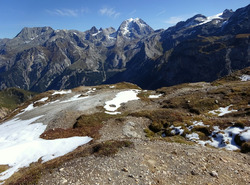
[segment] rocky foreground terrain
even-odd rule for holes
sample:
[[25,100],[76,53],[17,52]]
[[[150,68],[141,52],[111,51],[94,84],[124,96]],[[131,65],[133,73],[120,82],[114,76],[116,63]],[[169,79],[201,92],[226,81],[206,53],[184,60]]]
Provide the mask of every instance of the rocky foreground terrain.
[[[126,83],[89,87],[83,86],[70,90],[45,92],[37,95],[22,104],[11,113],[2,119],[1,130],[8,125],[10,135],[1,134],[0,180],[4,184],[144,184],[250,184],[250,178],[250,106],[250,69],[246,68],[231,75],[210,83],[203,82],[186,84],[164,88],[153,91],[143,90],[134,84]],[[36,139],[37,145],[49,141],[50,145],[38,150],[34,145],[24,150],[18,156],[26,161],[31,160],[26,164],[19,162],[14,164],[2,162],[5,155],[3,154],[5,142],[13,137],[25,139],[28,143],[28,139],[23,136],[30,130],[34,133],[41,129]],[[67,141],[57,150],[48,155],[47,150],[54,148],[54,143],[64,138],[73,139],[73,136],[80,140],[86,135],[93,139],[86,144],[74,147],[69,153],[58,154],[70,146]],[[12,130],[19,129],[18,123],[23,124],[26,130],[20,130],[18,134]],[[9,178],[4,178],[6,174],[10,174]],[[15,154],[9,153],[7,158]],[[37,155],[35,159],[31,154]],[[27,121],[31,123],[25,125]]]

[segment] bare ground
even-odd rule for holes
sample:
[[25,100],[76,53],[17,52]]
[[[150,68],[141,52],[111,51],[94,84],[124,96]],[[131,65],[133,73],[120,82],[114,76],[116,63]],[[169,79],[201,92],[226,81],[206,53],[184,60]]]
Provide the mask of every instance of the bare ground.
[[[142,118],[133,119],[129,118],[123,121],[123,123],[119,121],[108,124],[101,130],[102,136],[100,141],[113,139],[118,140],[128,139],[134,143],[134,147],[124,148],[112,157],[89,155],[91,156],[77,158],[63,164],[49,173],[44,174],[39,182],[39,184],[118,184],[139,184],[143,185],[150,184],[228,184],[250,184],[250,156],[246,154],[242,154],[237,152],[225,151],[207,147],[202,147],[199,145],[190,145],[174,143],[170,143],[162,140],[150,140],[145,138],[141,128],[148,122]],[[126,131],[125,127],[129,127],[130,133]]]

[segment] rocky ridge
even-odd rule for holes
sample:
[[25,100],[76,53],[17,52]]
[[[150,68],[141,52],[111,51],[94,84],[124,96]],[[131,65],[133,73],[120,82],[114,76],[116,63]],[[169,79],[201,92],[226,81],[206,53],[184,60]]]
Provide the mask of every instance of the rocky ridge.
[[17,36],[12,39],[0,39],[0,89],[4,89],[8,87],[13,87],[40,92],[53,89],[68,89],[84,85],[95,85],[120,82],[125,81],[134,83],[143,88],[154,89],[165,86],[175,85],[180,83],[204,81],[211,82],[236,70],[248,67],[250,63],[249,58],[249,27],[250,5],[234,11],[226,10],[222,13],[212,17],[208,17],[199,14],[191,18],[165,30],[154,30],[142,20],[138,18],[125,20],[117,30],[111,27],[106,29],[93,27],[89,30],[83,32],[75,30],[54,30],[50,27],[28,28],[24,28]]

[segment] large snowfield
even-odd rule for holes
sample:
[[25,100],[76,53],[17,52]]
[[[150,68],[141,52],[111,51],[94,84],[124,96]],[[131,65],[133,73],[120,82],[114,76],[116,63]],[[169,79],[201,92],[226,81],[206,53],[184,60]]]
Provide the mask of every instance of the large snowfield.
[[81,145],[88,143],[92,139],[89,137],[74,137],[63,139],[47,140],[41,139],[39,136],[46,130],[46,125],[41,124],[43,123],[36,122],[41,116],[26,120],[21,120],[17,118],[11,120],[6,122],[0,126],[0,165],[9,165],[10,169],[0,174],[0,180],[4,180],[8,178],[15,172],[20,168],[29,166],[30,163],[36,162],[41,158],[43,162],[53,159],[57,157],[62,156],[72,151]]

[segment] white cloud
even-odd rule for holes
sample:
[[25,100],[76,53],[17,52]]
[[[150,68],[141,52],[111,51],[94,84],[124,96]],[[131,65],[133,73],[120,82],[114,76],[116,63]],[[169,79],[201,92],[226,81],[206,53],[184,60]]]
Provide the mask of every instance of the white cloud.
[[50,10],[46,10],[49,14],[54,15],[61,16],[72,17],[76,17],[80,15],[80,14],[87,13],[89,12],[87,8],[84,8],[80,9],[58,9]]
[[185,17],[181,16],[175,16],[171,17],[165,21],[164,22],[168,24],[175,24],[181,21],[185,20]]
[[134,15],[136,12],[136,10],[134,10],[129,13],[130,16],[134,16]]
[[156,16],[159,16],[164,14],[165,12],[166,14],[166,10],[161,10],[163,11],[158,12]]
[[174,25],[181,21],[185,21],[193,16],[197,14],[198,13],[193,13],[191,14],[180,15],[178,16],[173,16],[164,21],[165,23],[169,24]]
[[103,8],[99,10],[99,12],[102,16],[103,15],[116,18],[120,16],[120,13],[116,11],[112,8]]

